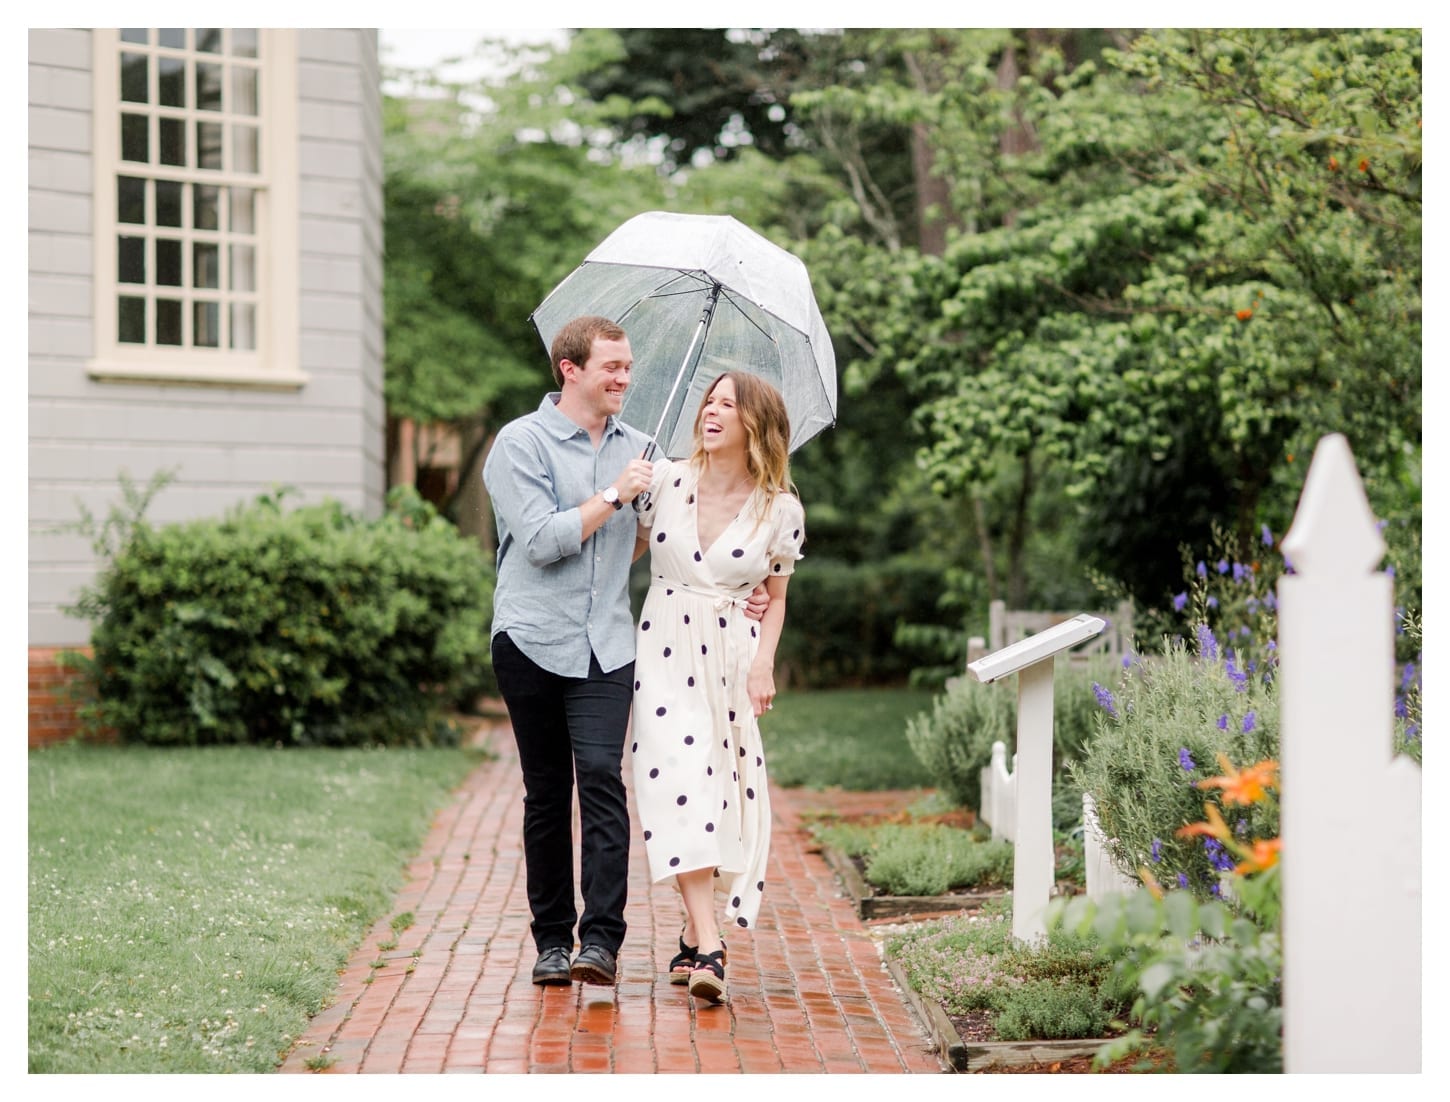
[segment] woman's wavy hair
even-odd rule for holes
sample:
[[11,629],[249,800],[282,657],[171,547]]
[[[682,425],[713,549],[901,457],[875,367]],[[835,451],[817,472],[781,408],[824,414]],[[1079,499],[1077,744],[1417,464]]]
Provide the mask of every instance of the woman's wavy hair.
[[737,410],[746,433],[747,471],[756,488],[763,491],[757,503],[757,522],[767,517],[775,495],[782,492],[796,493],[789,469],[790,424],[785,402],[779,390],[761,377],[747,372],[726,371],[713,381],[702,399],[694,421],[693,434],[694,445],[689,464],[702,471],[707,461],[703,446],[703,419],[706,402],[722,380],[729,379],[734,384]]

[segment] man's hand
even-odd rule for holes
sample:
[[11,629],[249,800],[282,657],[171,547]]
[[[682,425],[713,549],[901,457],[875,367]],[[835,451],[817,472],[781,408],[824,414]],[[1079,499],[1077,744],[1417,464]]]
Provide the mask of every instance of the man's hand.
[[746,601],[744,613],[747,618],[758,621],[763,617],[770,604],[770,599],[765,584],[762,582],[752,591]]
[[618,491],[620,501],[626,503],[633,501],[637,496],[647,490],[651,484],[653,464],[649,461],[639,457],[630,461],[613,483]]

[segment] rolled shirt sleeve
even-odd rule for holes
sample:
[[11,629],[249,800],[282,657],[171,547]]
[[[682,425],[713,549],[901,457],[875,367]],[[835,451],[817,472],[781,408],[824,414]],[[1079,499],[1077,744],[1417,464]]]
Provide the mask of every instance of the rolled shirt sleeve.
[[578,505],[562,509],[548,465],[540,452],[536,435],[511,430],[512,425],[500,432],[485,464],[484,478],[501,532],[506,528],[511,538],[517,541],[531,566],[539,567],[579,553],[582,547],[582,517]]

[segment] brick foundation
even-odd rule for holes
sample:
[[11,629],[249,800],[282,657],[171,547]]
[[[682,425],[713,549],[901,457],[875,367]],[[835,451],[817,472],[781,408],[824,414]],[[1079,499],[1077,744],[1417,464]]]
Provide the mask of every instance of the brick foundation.
[[32,749],[71,738],[81,733],[81,723],[77,713],[79,700],[71,693],[71,687],[83,677],[80,671],[62,666],[58,657],[63,650],[74,650],[89,654],[89,648],[29,647],[28,695],[29,705],[28,746]]

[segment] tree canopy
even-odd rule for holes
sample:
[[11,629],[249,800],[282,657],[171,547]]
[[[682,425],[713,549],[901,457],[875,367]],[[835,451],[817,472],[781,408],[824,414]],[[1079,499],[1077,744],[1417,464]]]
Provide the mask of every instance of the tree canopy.
[[[1180,584],[1182,546],[1205,548],[1219,527],[1246,537],[1264,523],[1280,533],[1291,516],[1316,439],[1335,431],[1349,437],[1377,512],[1391,520],[1391,545],[1413,557],[1419,532],[1421,397],[1421,41],[1420,32],[1394,29],[1129,30],[840,29],[577,31],[563,48],[483,89],[456,89],[430,110],[415,103],[389,104],[387,210],[388,404],[412,417],[450,419],[484,411],[495,421],[534,402],[548,379],[527,314],[595,243],[641,209],[730,213],[800,255],[810,270],[843,378],[838,428],[804,448],[792,463],[811,517],[811,552],[844,570],[931,577],[936,595],[892,614],[942,624],[985,621],[985,601],[1087,606],[1099,584],[1159,603]],[[465,106],[464,91],[483,92],[492,106],[480,111]]]

